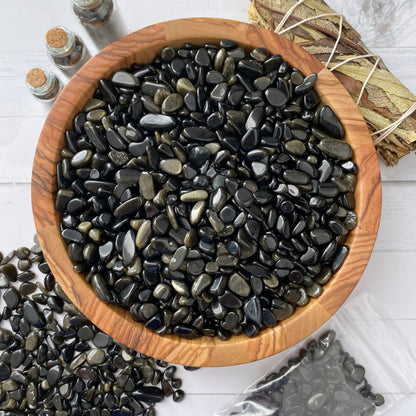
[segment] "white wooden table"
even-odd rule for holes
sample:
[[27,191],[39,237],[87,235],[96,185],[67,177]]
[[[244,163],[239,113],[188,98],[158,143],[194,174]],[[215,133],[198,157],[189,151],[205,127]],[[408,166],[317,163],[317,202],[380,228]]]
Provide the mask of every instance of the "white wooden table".
[[[0,29],[0,248],[4,253],[19,246],[30,244],[34,231],[30,200],[30,183],[32,160],[38,137],[48,109],[32,98],[26,90],[24,79],[27,70],[34,66],[44,66],[56,71],[46,58],[42,37],[51,26],[62,25],[74,30],[89,44],[87,36],[70,12],[68,0],[44,0],[35,2],[28,0],[1,0]],[[416,347],[416,214],[416,155],[409,155],[395,168],[381,167],[383,186],[383,206],[380,230],[370,262],[358,286],[352,295],[352,300],[369,290],[375,295],[378,303],[386,312],[382,318],[397,325],[407,336],[409,344]],[[157,407],[160,416],[198,415],[208,416],[231,399],[233,395],[258,378],[280,361],[278,355],[256,363],[234,367],[204,369],[191,373],[180,371],[188,397],[182,403],[177,404],[168,399]],[[131,31],[161,21],[180,17],[203,16],[221,17],[246,21],[248,0],[154,0],[150,1],[119,0],[119,5]],[[416,94],[416,29],[407,23],[408,15],[404,9],[401,14],[392,16],[394,25],[402,25],[406,38],[383,38],[384,25],[379,27],[372,22],[371,30],[379,32],[379,38],[368,44],[373,51],[381,55],[394,74]],[[388,415],[413,416],[416,410],[416,389],[412,388],[412,394],[391,411]],[[345,3],[345,10],[341,10],[349,20],[355,21],[356,17]],[[372,4],[386,7],[395,1],[373,0]],[[405,391],[386,391],[385,393],[405,394]],[[380,351],[387,358],[393,351]],[[367,26],[356,28],[365,34]],[[340,6],[339,1],[333,0],[328,3]]]

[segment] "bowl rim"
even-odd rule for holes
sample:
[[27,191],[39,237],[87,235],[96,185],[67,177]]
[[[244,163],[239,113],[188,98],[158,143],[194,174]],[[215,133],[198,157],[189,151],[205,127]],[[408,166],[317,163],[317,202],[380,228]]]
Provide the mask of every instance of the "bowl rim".
[[[240,364],[261,359],[284,350],[305,338],[325,323],[345,301],[360,279],[368,262],[376,239],[381,213],[381,183],[379,166],[374,146],[366,125],[355,103],[337,78],[315,58],[298,45],[271,31],[243,22],[214,18],[187,18],[172,20],[155,24],[131,33],[109,45],[87,62],[74,76],[63,90],[50,111],[42,129],[34,158],[31,185],[32,208],[40,245],[52,272],[68,297],[80,311],[98,327],[118,341],[144,354],[170,362],[192,366],[222,366]],[[60,151],[64,142],[64,131],[72,126],[74,115],[81,111],[87,99],[91,97],[99,79],[140,59],[147,63],[166,45],[177,47],[186,42],[202,45],[208,42],[217,42],[224,38],[233,39],[247,48],[264,45],[271,54],[279,53],[290,63],[304,73],[316,72],[319,76],[315,87],[323,103],[329,103],[344,125],[346,132],[345,140],[351,144],[354,150],[354,158],[359,168],[355,193],[358,220],[356,228],[348,235],[347,244],[351,249],[341,268],[323,288],[323,293],[317,299],[312,299],[306,307],[298,307],[293,315],[273,328],[265,329],[252,339],[244,335],[233,336],[227,341],[206,337],[188,339],[174,335],[160,336],[132,319],[128,310],[100,301],[89,284],[72,270],[73,265],[66,253],[66,246],[59,232],[59,214],[55,209],[56,181],[56,163],[60,158]]]

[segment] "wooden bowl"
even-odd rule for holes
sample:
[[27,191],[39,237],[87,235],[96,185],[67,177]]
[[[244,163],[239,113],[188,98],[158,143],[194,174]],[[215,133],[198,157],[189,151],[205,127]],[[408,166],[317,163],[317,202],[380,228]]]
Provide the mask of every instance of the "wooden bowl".
[[[65,88],[50,111],[41,133],[34,160],[32,179],[32,205],[37,232],[44,255],[55,277],[73,303],[99,328],[127,346],[150,356],[170,362],[192,366],[220,366],[240,364],[264,358],[288,348],[309,335],[327,321],[344,302],[359,280],[368,262],[377,235],[381,209],[381,186],[378,162],[374,146],[365,123],[358,109],[349,95],[337,79],[320,62],[299,46],[272,32],[253,25],[230,20],[199,18],[175,20],[157,24],[132,33],[111,44],[82,67]],[[294,315],[274,328],[264,330],[252,339],[244,335],[234,336],[228,341],[205,337],[190,340],[173,335],[159,336],[131,318],[129,311],[117,306],[101,302],[83,277],[73,272],[73,265],[67,255],[66,245],[60,234],[60,214],[55,210],[56,180],[56,163],[60,158],[60,151],[64,146],[64,131],[72,127],[74,116],[83,109],[84,105],[96,89],[98,80],[134,62],[147,63],[167,44],[177,48],[187,42],[200,45],[208,42],[217,43],[224,38],[232,39],[247,48],[266,47],[271,54],[280,53],[283,58],[306,74],[314,72],[319,74],[316,89],[323,103],[330,105],[343,123],[346,133],[346,139],[354,149],[354,157],[359,169],[355,194],[358,225],[349,235],[347,242],[350,252],[341,268],[324,287],[322,295],[304,307],[298,307]]]

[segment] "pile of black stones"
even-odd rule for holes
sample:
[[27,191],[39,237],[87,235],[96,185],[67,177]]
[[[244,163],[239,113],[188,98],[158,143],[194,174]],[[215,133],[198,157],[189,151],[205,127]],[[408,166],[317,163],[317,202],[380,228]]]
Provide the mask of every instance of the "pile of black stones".
[[335,331],[330,330],[317,339],[313,339],[307,343],[306,348],[301,349],[298,356],[289,359],[288,363],[277,372],[273,372],[264,377],[250,392],[244,399],[238,400],[237,404],[227,411],[220,412],[221,416],[259,416],[264,415],[285,416],[372,416],[376,411],[376,407],[384,405],[384,397],[380,394],[373,393],[372,388],[365,376],[365,368],[357,363],[349,353],[344,351],[340,342],[336,337]]
[[305,76],[278,55],[270,56],[265,48],[256,48],[248,53],[234,41],[222,40],[219,44],[200,47],[188,44],[177,50],[168,46],[149,64],[134,64],[103,79],[82,112],[75,117],[73,129],[66,131],[66,146],[57,165],[57,210],[61,212],[62,234],[76,272],[84,275],[102,301],[116,303],[129,309],[133,318],[159,334],[178,334],[184,337],[217,336],[223,341],[242,332],[251,337],[292,315],[296,307],[307,305],[309,298],[321,295],[322,287],[340,267],[349,251],[345,243],[349,231],[356,226],[354,193],[357,167],[352,160],[352,148],[344,139],[344,128],[330,107],[321,104],[314,87],[317,74]]
[[3,306],[0,316],[0,416],[152,416],[156,415],[155,404],[172,395],[174,401],[179,402],[184,398],[181,379],[175,376],[176,367],[135,352],[119,343],[101,331],[82,315],[70,301],[55,280],[42,254],[40,246],[36,241],[32,248],[22,247],[4,256],[0,253],[0,290]]

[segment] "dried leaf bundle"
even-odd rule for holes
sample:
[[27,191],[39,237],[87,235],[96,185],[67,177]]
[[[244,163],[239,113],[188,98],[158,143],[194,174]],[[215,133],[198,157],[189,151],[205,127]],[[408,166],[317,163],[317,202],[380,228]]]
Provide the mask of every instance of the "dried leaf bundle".
[[[356,102],[372,134],[379,157],[389,166],[396,165],[401,157],[416,149],[416,111],[406,117],[395,130],[383,138],[380,131],[388,127],[401,118],[408,109],[416,103],[416,98],[386,67],[382,60],[375,56],[362,57],[362,55],[372,55],[371,51],[363,43],[358,32],[353,28],[322,0],[305,0],[297,4],[299,0],[251,0],[248,12],[250,21],[271,30],[280,32],[304,20],[301,24],[281,34],[303,47],[330,69],[336,67],[333,72]],[[280,22],[294,5],[289,17],[284,24],[283,28],[279,28]],[[331,14],[316,18],[322,14]],[[341,35],[337,42],[340,31]]]

